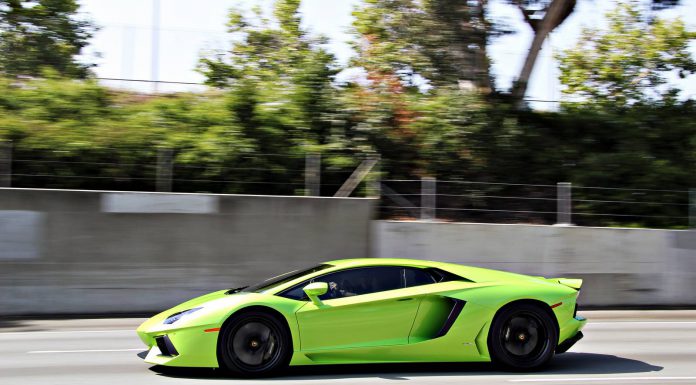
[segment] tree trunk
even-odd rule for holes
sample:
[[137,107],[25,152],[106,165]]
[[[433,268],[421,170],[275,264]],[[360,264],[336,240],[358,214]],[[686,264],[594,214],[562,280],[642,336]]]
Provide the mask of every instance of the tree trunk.
[[521,107],[524,106],[524,97],[527,91],[528,83],[535,65],[538,55],[549,33],[563,22],[572,12],[575,6],[576,0],[553,0],[549,5],[543,18],[540,22],[536,22],[528,16],[520,1],[518,1],[518,5],[530,27],[532,27],[535,33],[531,46],[527,54],[524,65],[513,87],[511,94],[516,104]]
[[513,84],[512,97],[517,103],[522,104],[527,90],[529,80],[539,53],[546,38],[551,30],[541,29],[535,33],[531,46],[527,54],[524,65],[514,85]]

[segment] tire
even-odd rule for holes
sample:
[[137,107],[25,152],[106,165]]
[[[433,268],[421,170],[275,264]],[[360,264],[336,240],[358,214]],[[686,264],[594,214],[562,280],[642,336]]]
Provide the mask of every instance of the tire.
[[267,312],[254,310],[232,315],[225,323],[222,328],[218,339],[217,355],[220,368],[234,375],[244,377],[261,377],[270,375],[288,367],[292,352],[292,340],[286,322]]
[[494,318],[488,337],[488,346],[492,362],[497,366],[507,370],[522,371],[532,371],[544,367],[552,358],[558,342],[558,332],[554,321],[546,310],[539,305],[527,303],[511,304],[500,310]]

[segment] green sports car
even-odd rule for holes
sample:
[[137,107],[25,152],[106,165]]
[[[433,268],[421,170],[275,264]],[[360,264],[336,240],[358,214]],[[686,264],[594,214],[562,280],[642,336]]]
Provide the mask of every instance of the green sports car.
[[531,370],[541,368],[556,353],[564,352],[580,339],[586,320],[578,315],[576,301],[582,280],[560,278],[547,279],[448,263],[401,259],[353,259],[331,261],[305,270],[290,272],[249,287],[219,291],[196,298],[156,315],[143,323],[136,331],[150,349],[145,359],[148,363],[168,366],[221,368],[241,376],[268,375],[288,366],[355,363],[458,362],[490,362],[512,370]]

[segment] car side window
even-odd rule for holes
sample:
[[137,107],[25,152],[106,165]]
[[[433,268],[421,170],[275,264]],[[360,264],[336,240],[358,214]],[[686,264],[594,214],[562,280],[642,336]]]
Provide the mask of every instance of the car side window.
[[351,269],[325,275],[325,276],[316,278],[314,282],[326,282],[329,286],[328,292],[320,297],[321,300],[347,297],[391,290],[403,288],[401,273],[402,268],[395,266],[377,266],[363,268]]
[[404,268],[404,275],[405,287],[411,287],[424,285],[436,283],[436,279],[428,271],[420,269],[412,268]]
[[300,300],[306,298],[302,289],[306,285],[312,282],[326,282],[329,287],[327,293],[319,297],[322,300],[340,298],[373,293],[403,288],[403,267],[395,266],[375,266],[361,268],[349,269],[327,274],[302,283],[292,288],[281,294],[283,297]]

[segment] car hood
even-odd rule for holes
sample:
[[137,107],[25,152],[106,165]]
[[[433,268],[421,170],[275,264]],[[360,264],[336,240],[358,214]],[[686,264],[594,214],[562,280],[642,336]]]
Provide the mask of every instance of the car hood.
[[[191,299],[155,315],[144,322],[137,329],[138,333],[154,333],[190,327],[196,325],[217,324],[221,322],[221,318],[227,315],[230,311],[242,306],[247,303],[257,301],[266,295],[257,293],[247,292],[243,292],[232,294],[226,294],[227,290],[221,290]],[[202,309],[172,324],[167,325],[163,323],[167,318],[176,313],[199,307]]]

